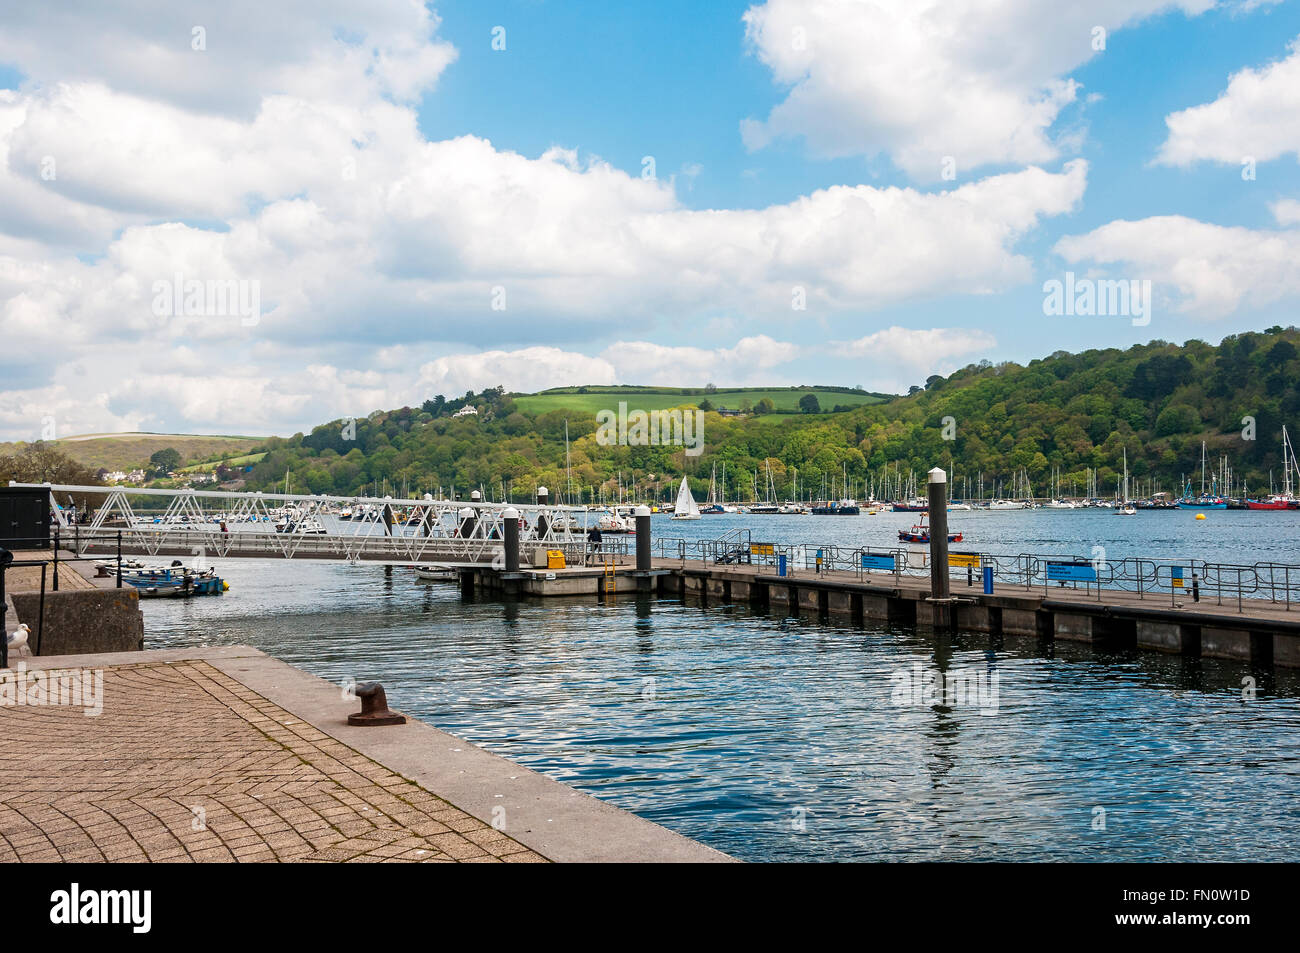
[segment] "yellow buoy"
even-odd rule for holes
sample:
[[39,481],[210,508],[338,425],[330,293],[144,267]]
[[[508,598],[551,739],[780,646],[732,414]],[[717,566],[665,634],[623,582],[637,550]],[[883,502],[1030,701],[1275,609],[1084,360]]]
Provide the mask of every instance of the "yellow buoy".
[[1206,517],[1204,513],[1198,513],[1195,518],[1197,520],[1202,520],[1206,519]]
[[229,589],[229,583],[223,580],[223,584],[222,585],[223,591],[228,591]]

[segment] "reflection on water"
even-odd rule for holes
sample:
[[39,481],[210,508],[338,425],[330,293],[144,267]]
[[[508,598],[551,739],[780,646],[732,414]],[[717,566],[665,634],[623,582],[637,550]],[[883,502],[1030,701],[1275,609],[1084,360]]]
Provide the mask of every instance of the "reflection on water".
[[[144,603],[148,647],[246,643],[331,680],[379,678],[393,705],[527,766],[744,859],[1284,860],[1300,834],[1300,820],[1293,802],[1300,755],[1300,679],[1295,672],[1254,672],[1244,663],[1138,654],[1102,655],[1082,646],[971,636],[938,639],[899,627],[852,628],[757,614],[744,607],[709,607],[623,596],[607,607],[596,599],[463,602],[454,585],[416,582],[408,570],[290,562],[227,560],[218,563],[232,590],[220,598]],[[979,707],[957,697],[897,705],[899,680],[916,675],[926,678],[997,674],[996,706]],[[1243,678],[1255,678],[1255,699],[1243,699]],[[1101,808],[1106,829],[1093,829]]]

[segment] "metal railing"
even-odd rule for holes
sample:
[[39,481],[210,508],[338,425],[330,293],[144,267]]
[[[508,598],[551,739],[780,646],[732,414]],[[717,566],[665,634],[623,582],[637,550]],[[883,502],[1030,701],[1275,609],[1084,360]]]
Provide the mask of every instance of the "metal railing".
[[[949,566],[950,575],[966,582],[967,588],[982,587],[984,569],[991,569],[994,586],[1045,592],[1082,589],[1101,600],[1107,591],[1135,593],[1141,601],[1150,598],[1233,605],[1243,613],[1251,601],[1281,605],[1287,611],[1300,603],[1300,566],[1269,562],[1241,565],[1190,558],[1125,557],[1104,559],[1072,554],[992,554],[955,551],[949,557],[968,557],[970,564]],[[726,561],[785,570],[785,575],[846,573],[861,581],[929,577],[930,569],[929,550],[898,547],[850,547],[833,544],[754,542],[747,531],[733,531],[715,540],[655,539],[654,550],[661,558],[694,559],[710,565]]]

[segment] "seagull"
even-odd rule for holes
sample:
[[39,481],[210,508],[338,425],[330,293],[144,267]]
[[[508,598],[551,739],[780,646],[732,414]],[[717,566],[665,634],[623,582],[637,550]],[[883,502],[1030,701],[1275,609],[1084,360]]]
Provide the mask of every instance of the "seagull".
[[29,626],[25,623],[21,623],[13,632],[8,634],[7,639],[7,649],[12,650],[19,649],[27,645],[28,637],[30,631]]

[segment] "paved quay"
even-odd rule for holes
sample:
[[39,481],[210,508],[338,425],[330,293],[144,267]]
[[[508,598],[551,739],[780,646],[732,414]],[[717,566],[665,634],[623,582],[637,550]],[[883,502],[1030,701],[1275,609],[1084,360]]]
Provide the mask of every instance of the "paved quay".
[[334,685],[245,646],[20,659],[30,673],[85,668],[102,670],[102,694],[86,691],[78,705],[14,705],[0,708],[0,861],[288,861],[379,862],[726,861],[727,856],[503,759],[414,719],[400,726],[352,727],[345,717],[361,707]]

